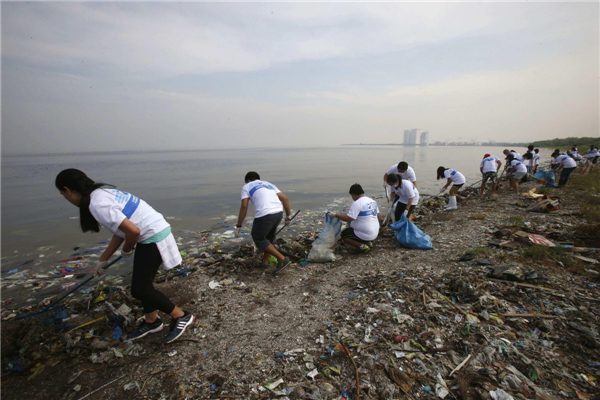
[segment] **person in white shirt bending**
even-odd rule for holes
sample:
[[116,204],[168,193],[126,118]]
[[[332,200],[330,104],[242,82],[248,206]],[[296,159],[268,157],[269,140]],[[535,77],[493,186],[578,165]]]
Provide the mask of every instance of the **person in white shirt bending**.
[[285,225],[289,224],[291,220],[289,199],[274,185],[266,181],[261,181],[258,172],[251,171],[247,173],[244,179],[246,184],[243,187],[241,193],[241,203],[237,227],[237,234],[239,235],[248,210],[249,201],[252,202],[255,208],[255,218],[252,225],[251,236],[257,248],[263,252],[262,267],[267,268],[270,254],[279,260],[275,272],[278,273],[291,264],[289,258],[283,256],[273,245],[278,226],[283,218],[283,209],[286,213]]
[[395,215],[395,220],[396,222],[400,220],[402,215],[405,214],[408,219],[412,221],[412,214],[419,201],[419,193],[415,185],[408,180],[402,179],[398,174],[390,174],[387,178],[387,184],[389,184],[394,195],[392,203],[396,202]]
[[552,164],[553,169],[557,172],[562,167],[562,171],[559,179],[558,186],[559,188],[565,185],[567,182],[571,173],[574,171],[577,165],[576,161],[570,156],[565,154],[561,155],[557,150],[551,156],[553,157]]
[[482,174],[482,181],[480,191],[480,196],[483,196],[486,183],[489,179],[492,184],[492,188],[491,193],[493,196],[497,196],[495,193],[497,186],[497,172],[502,165],[501,161],[496,157],[489,154],[485,154],[480,164],[480,170]]
[[460,187],[462,187],[466,182],[464,175],[456,170],[447,168],[440,166],[437,170],[437,179],[447,179],[447,184],[443,187],[442,192],[448,187],[452,184],[452,188],[450,189],[449,196],[448,205],[444,208],[447,210],[453,210],[457,209],[457,204],[456,195]]
[[81,228],[83,232],[99,232],[101,226],[113,233],[113,237],[105,250],[98,259],[95,269],[97,275],[104,274],[108,259],[123,245],[121,255],[124,259],[133,256],[133,269],[131,285],[131,295],[141,301],[145,315],[145,319],[134,332],[127,335],[127,339],[135,340],[163,329],[163,324],[157,314],[157,310],[171,316],[170,332],[164,341],[165,344],[171,343],[182,335],[186,328],[194,322],[195,318],[192,314],[181,310],[165,295],[154,288],[153,281],[160,265],[169,270],[181,264],[182,259],[170,227],[164,218],[144,201],[131,194],[117,190],[113,186],[95,182],[79,169],[65,169],[56,176],[55,186],[63,197],[75,206],[79,207]]
[[515,193],[519,194],[519,186],[520,182],[527,174],[527,170],[526,166],[522,162],[518,160],[510,153],[507,157],[507,166],[510,182],[511,187]]
[[360,184],[356,183],[350,187],[349,193],[354,201],[349,210],[347,215],[339,214],[330,211],[326,212],[329,216],[334,217],[346,222],[350,222],[350,226],[341,232],[341,237],[344,242],[359,249],[363,253],[368,252],[372,246],[372,241],[376,239],[378,235],[380,226],[379,221],[380,217],[378,207],[376,202],[370,198],[365,196],[364,191]]
[[416,188],[417,186],[417,180],[416,175],[412,167],[409,166],[407,162],[402,161],[397,164],[392,165],[384,175],[383,179],[384,181],[384,190],[387,186],[387,179],[389,175],[396,174],[400,176],[404,180],[408,180],[413,183]]

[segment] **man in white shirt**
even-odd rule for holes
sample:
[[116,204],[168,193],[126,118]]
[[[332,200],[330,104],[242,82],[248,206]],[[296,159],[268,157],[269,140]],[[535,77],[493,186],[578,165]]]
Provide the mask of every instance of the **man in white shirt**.
[[277,258],[278,262],[275,272],[276,274],[291,264],[289,258],[283,256],[274,246],[276,231],[283,217],[283,209],[286,213],[285,224],[289,225],[291,211],[288,198],[274,185],[266,181],[261,181],[258,173],[251,171],[246,174],[245,179],[246,183],[242,189],[241,196],[241,204],[237,226],[237,233],[240,233],[245,218],[247,213],[249,200],[253,203],[256,212],[252,227],[251,234],[253,240],[258,249],[263,251],[262,266],[264,268],[268,267],[269,256],[272,255]]
[[379,231],[379,213],[377,203],[370,198],[365,196],[362,188],[360,184],[355,184],[350,187],[349,193],[354,201],[349,210],[347,215],[334,213],[329,211],[326,213],[345,222],[350,222],[350,227],[345,229],[341,232],[341,236],[344,242],[359,249],[363,253],[368,252],[372,246],[371,242],[377,238]]
[[413,183],[416,188],[417,186],[417,180],[416,175],[412,167],[409,166],[407,162],[401,161],[400,163],[391,166],[388,170],[384,175],[383,179],[385,184],[383,186],[385,190],[387,187],[387,179],[389,175],[395,174],[400,175],[401,179],[408,180]]
[[489,179],[492,184],[492,190],[491,192],[492,196],[497,196],[495,193],[497,185],[497,171],[502,165],[501,161],[496,157],[489,154],[485,154],[480,164],[480,170],[483,176],[480,191],[480,196],[483,196],[486,183]]
[[572,171],[574,171],[577,165],[576,161],[568,155],[561,155],[556,149],[552,156],[553,158],[552,163],[553,169],[557,172],[562,166],[562,171],[559,179],[558,186],[560,188],[566,184]]
[[509,154],[507,158],[508,162],[507,163],[507,168],[510,168],[508,172],[510,177],[511,185],[515,193],[519,194],[519,184],[521,180],[527,173],[527,169],[525,165],[514,157],[512,154]]

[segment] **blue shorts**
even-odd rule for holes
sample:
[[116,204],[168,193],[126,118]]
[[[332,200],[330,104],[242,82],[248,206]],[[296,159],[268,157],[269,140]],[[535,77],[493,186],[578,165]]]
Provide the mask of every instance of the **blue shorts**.
[[259,250],[263,250],[275,241],[275,236],[279,225],[283,217],[283,212],[279,212],[274,214],[269,214],[254,220],[252,226],[251,235],[255,244]]

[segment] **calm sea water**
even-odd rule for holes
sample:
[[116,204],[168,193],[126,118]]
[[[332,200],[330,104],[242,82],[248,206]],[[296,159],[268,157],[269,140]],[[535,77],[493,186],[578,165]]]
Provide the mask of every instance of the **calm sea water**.
[[2,256],[34,252],[40,246],[72,247],[82,242],[105,239],[108,235],[105,231],[93,238],[82,234],[78,227],[78,209],[62,198],[54,186],[55,176],[64,168],[79,168],[94,180],[112,184],[143,199],[168,219],[175,232],[185,229],[198,230],[207,228],[227,215],[237,215],[244,175],[251,170],[257,171],[262,179],[275,183],[290,199],[292,208],[304,210],[321,207],[333,198],[347,196],[349,186],[356,182],[360,183],[369,195],[383,194],[382,176],[392,164],[405,161],[415,169],[421,193],[434,194],[444,183],[436,180],[436,168],[441,165],[461,171],[472,184],[480,178],[479,164],[485,152],[502,158],[502,148],[468,147],[344,146],[329,148],[277,149],[119,153],[105,153],[17,156],[2,156],[2,173],[1,232]]

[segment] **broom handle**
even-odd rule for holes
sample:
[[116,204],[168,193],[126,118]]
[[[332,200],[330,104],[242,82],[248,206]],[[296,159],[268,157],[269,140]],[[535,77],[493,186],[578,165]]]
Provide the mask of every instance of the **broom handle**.
[[[95,278],[96,274],[94,274],[66,293],[57,300],[50,304],[49,306],[45,307],[45,309],[48,309],[60,302],[64,299],[69,295],[87,283],[91,280]],[[122,257],[121,255],[114,260],[102,268],[105,270],[123,258]]]

